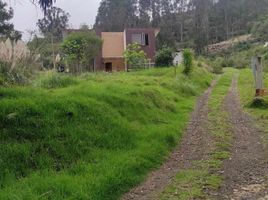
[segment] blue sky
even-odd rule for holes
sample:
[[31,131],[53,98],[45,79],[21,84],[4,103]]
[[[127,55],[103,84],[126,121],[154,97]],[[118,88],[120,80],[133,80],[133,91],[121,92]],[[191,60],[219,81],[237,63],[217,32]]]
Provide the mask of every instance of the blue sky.
[[[101,0],[57,0],[56,6],[61,8],[68,12],[71,16],[70,21],[71,28],[78,28],[80,25],[85,23],[89,25],[93,25],[95,21],[96,14]],[[24,33],[23,37],[26,41],[29,37],[29,33],[28,35],[27,30],[37,30],[36,23],[38,19],[43,17],[41,10],[36,6],[32,4],[32,0],[3,0],[14,9],[14,17],[12,21],[15,25],[16,29]]]

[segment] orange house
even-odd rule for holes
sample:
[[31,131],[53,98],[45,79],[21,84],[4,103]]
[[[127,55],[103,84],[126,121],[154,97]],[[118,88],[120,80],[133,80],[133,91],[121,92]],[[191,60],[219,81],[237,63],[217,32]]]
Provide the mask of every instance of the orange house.
[[138,43],[141,47],[142,50],[146,53],[147,59],[151,60],[152,63],[154,63],[156,50],[156,37],[159,33],[159,29],[149,28],[128,28],[121,32],[101,32],[97,33],[101,38],[103,40],[103,44],[102,49],[99,55],[95,60],[94,65],[94,71],[104,71],[108,72],[119,71],[127,71],[127,65],[124,58],[124,52],[129,44],[134,43]]
[[[124,52],[129,44],[138,43],[141,47],[141,48],[145,53],[150,62],[153,63],[155,62],[156,44],[156,38],[160,30],[153,28],[128,28],[121,32],[101,32],[95,31],[98,36],[102,39],[103,43],[102,48],[98,56],[94,60],[93,65],[93,71],[104,71],[108,72],[121,71],[127,71],[127,65],[124,58]],[[74,32],[85,31],[85,30],[73,29],[68,29],[63,31],[63,38],[66,38],[69,34]],[[87,31],[91,32],[95,30],[86,30]]]

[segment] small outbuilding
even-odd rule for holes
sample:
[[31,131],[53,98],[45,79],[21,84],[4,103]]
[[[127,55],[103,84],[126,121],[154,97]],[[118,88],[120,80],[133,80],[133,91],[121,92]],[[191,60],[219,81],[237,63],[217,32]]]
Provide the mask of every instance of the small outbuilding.
[[173,64],[174,66],[178,66],[178,65],[182,64],[183,60],[183,52],[184,51],[180,50],[175,52],[173,58],[174,56]]

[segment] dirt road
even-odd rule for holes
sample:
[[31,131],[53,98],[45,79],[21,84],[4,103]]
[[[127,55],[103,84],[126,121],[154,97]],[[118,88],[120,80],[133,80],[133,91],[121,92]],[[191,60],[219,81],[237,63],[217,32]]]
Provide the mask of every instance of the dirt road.
[[241,107],[238,95],[237,86],[237,78],[234,78],[229,92],[224,102],[225,108],[229,114],[233,132],[234,142],[230,159],[226,161],[223,170],[224,172],[225,182],[221,188],[216,199],[253,200],[259,199],[260,200],[268,199],[268,185],[265,179],[268,174],[268,155],[264,152],[267,152],[262,144],[261,137],[262,133],[257,128],[254,121],[252,120],[250,116],[244,113]]
[[137,187],[132,190],[123,197],[122,200],[151,200],[158,199],[156,195],[160,193],[165,187],[171,183],[174,177],[180,170],[185,169],[190,167],[193,161],[202,160],[207,156],[210,151],[210,136],[207,131],[204,125],[208,119],[208,100],[210,96],[212,90],[216,83],[216,80],[212,84],[204,94],[204,95],[200,97],[198,101],[195,109],[192,115],[191,120],[188,126],[187,130],[181,143],[170,156],[166,162],[159,170],[152,172],[144,183]]
[[[220,172],[224,181],[220,189],[214,192],[208,191],[205,199],[220,199],[243,200],[268,200],[268,187],[267,183],[268,165],[266,151],[262,145],[260,137],[262,133],[257,129],[254,122],[249,115],[245,114],[241,107],[238,95],[237,86],[237,77],[235,77],[230,85],[230,89],[223,102],[222,109],[228,113],[229,121],[231,125],[231,134],[233,138],[233,142],[229,159],[225,160]],[[205,160],[213,151],[213,138],[209,132],[209,128],[205,125],[207,124],[209,111],[208,106],[208,102],[212,91],[216,83],[216,80],[209,89],[199,99],[193,113],[187,130],[181,143],[159,170],[152,172],[144,183],[132,190],[123,197],[122,200],[155,200],[159,199],[159,194],[171,183],[178,172],[185,169],[194,168],[195,162]]]

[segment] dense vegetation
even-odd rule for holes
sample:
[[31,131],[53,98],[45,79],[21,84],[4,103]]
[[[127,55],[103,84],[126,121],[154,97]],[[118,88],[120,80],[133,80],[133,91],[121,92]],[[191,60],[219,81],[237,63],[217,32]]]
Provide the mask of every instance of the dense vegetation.
[[194,106],[197,95],[206,89],[212,79],[212,75],[202,68],[196,68],[190,76],[184,76],[181,71],[175,79],[173,69],[162,69],[149,70],[132,73],[106,74],[87,74],[76,78],[57,74],[42,74],[40,78],[33,82],[33,86],[0,88],[0,130],[1,145],[0,150],[0,199],[80,199],[109,200],[116,199],[130,188],[142,180],[148,171],[160,165],[166,155],[177,144],[181,137],[190,113]]
[[194,47],[198,53],[204,52],[204,47],[208,44],[214,43],[225,40],[238,35],[249,33],[255,20],[259,17],[267,13],[268,9],[268,0],[260,0],[256,1],[250,0],[192,0],[188,1],[182,0],[174,0],[170,1],[162,0],[102,0],[99,9],[98,15],[96,19],[95,28],[106,31],[121,31],[126,27],[156,27],[162,29],[158,38],[159,47],[165,44],[172,47]]

